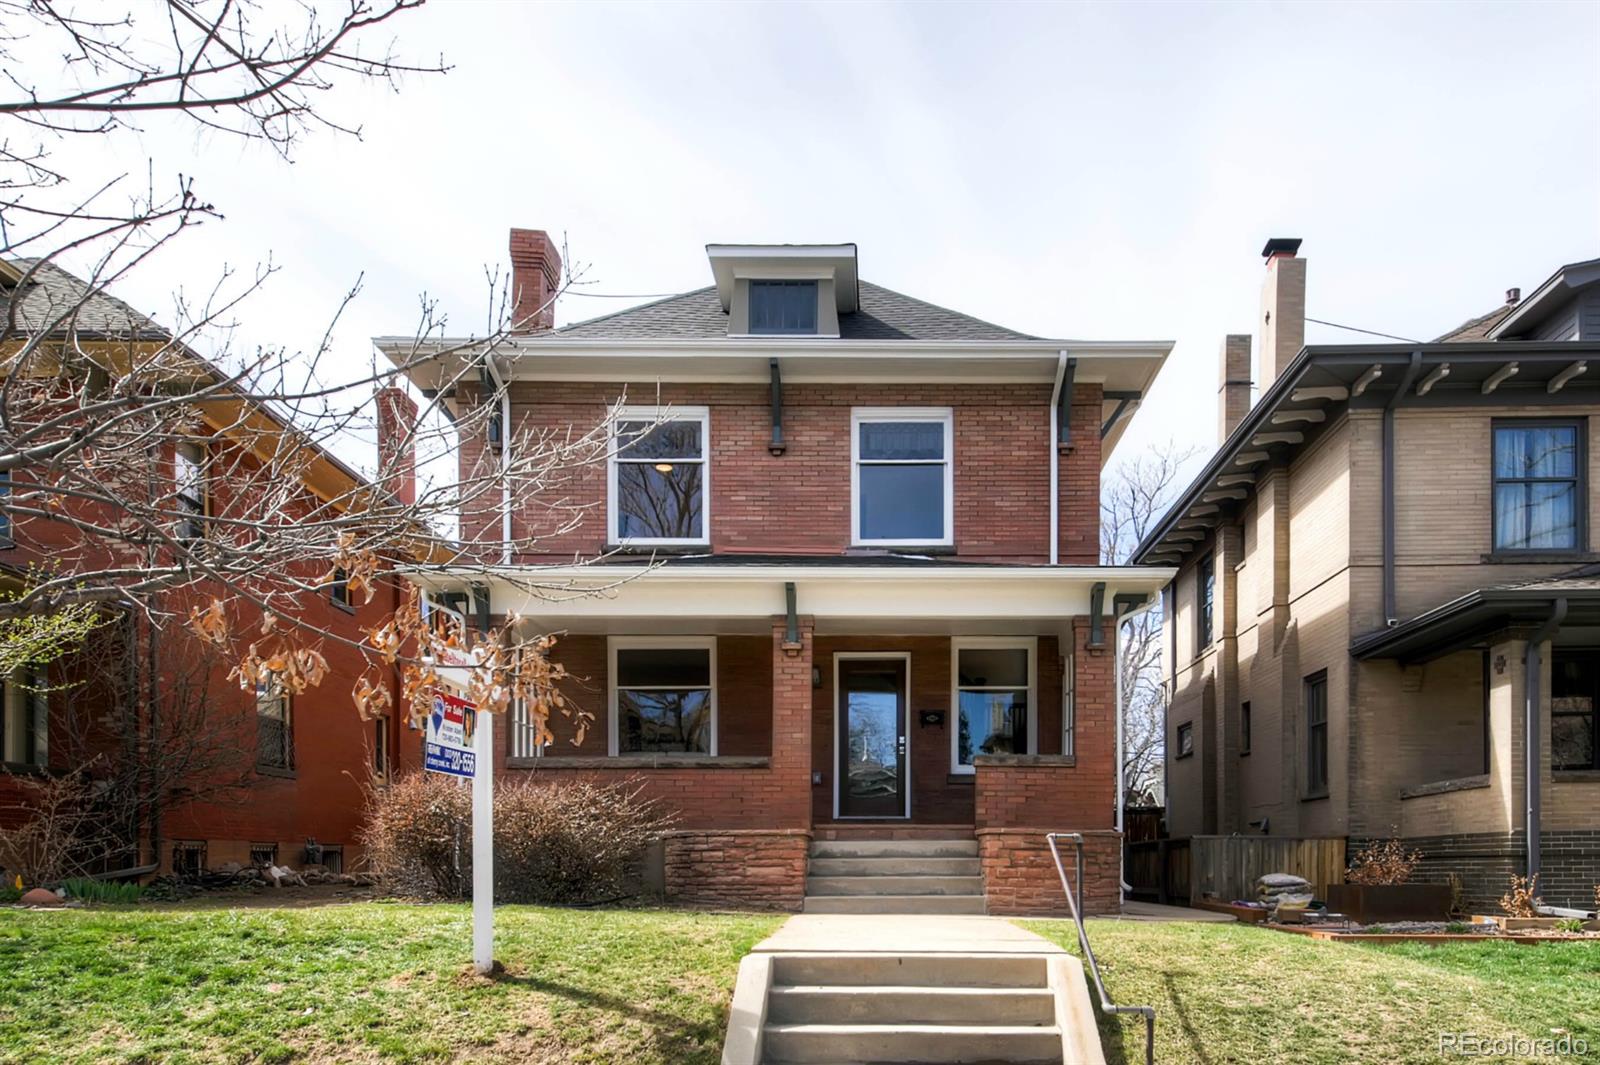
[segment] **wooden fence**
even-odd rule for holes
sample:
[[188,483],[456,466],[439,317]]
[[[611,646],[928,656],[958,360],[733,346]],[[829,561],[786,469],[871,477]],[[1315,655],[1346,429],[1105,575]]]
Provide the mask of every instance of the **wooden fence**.
[[1125,875],[1135,895],[1166,903],[1185,903],[1209,897],[1222,901],[1254,898],[1256,878],[1269,873],[1288,873],[1304,877],[1318,895],[1324,895],[1328,885],[1344,883],[1345,845],[1344,838],[1285,838],[1250,836],[1196,836],[1187,838],[1147,841],[1127,844]]

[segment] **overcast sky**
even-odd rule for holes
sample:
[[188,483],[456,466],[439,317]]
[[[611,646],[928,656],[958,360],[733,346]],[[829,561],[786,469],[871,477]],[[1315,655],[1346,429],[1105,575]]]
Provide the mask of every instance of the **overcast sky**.
[[[364,272],[365,292],[335,333],[342,358],[367,360],[370,336],[411,332],[421,291],[438,296],[461,334],[484,328],[483,265],[504,263],[509,226],[544,228],[568,240],[595,293],[669,293],[709,284],[706,242],[857,242],[865,279],[1028,332],[1059,338],[1170,338],[1178,345],[1121,447],[1124,454],[1167,438],[1208,448],[1214,443],[1217,348],[1224,333],[1254,328],[1265,238],[1304,237],[1311,316],[1424,340],[1494,306],[1512,284],[1529,290],[1561,263],[1600,256],[1600,3],[1447,4],[799,5],[518,5],[456,0],[393,22],[402,54],[444,53],[450,74],[409,79],[398,94],[357,88],[329,99],[336,116],[365,124],[362,141],[326,136],[307,142],[291,167],[258,148],[154,121],[118,158],[153,153],[157,172],[183,171],[227,214],[119,291],[161,317],[174,285],[207,286],[222,263],[248,266],[269,257],[284,270],[241,314],[246,341],[313,348],[341,294]],[[620,309],[627,301],[574,296],[558,307],[563,323]],[[1312,342],[1357,337],[1312,326]]]

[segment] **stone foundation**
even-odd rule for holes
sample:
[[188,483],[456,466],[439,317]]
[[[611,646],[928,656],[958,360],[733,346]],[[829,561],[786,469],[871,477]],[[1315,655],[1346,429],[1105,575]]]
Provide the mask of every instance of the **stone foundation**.
[[811,833],[800,829],[679,831],[669,834],[664,841],[664,888],[669,901],[693,906],[798,912],[803,902]]
[[[987,910],[993,915],[1069,917],[1071,913],[1045,836],[1052,828],[990,828],[977,830]],[[1084,865],[1083,906],[1086,916],[1120,913],[1120,834],[1113,830],[1084,831]],[[1074,853],[1070,841],[1059,841],[1060,851],[1070,884],[1074,873]]]

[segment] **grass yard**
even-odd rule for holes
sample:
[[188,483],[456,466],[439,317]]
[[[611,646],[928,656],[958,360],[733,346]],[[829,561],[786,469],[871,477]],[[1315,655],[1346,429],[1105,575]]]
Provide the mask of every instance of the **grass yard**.
[[0,1062],[243,1062],[488,1061],[688,1063],[718,1061],[728,1004],[740,956],[779,924],[782,918],[636,910],[583,911],[506,906],[497,910],[497,954],[508,971],[492,982],[470,974],[469,910],[464,906],[368,903],[292,910],[110,908],[46,912],[0,911]]
[[[1088,929],[1110,993],[1118,1003],[1155,1005],[1157,1012],[1156,1060],[1161,1063],[1247,1063],[1439,1062],[1455,1055],[1440,1055],[1439,1033],[1469,1033],[1483,1037],[1555,1038],[1561,1031],[1588,1042],[1588,1053],[1574,1060],[1600,1062],[1600,943],[1555,943],[1527,946],[1501,943],[1371,946],[1325,942],[1241,925],[1093,921]],[[1143,1062],[1143,1021],[1136,1017],[1120,1022],[1101,1022],[1108,1061]],[[1030,922],[1023,925],[1076,951],[1076,935],[1070,922]]]

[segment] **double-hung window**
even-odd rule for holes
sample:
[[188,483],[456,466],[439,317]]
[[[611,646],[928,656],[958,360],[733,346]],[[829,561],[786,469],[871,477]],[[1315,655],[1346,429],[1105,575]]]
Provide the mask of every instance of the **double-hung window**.
[[295,769],[291,699],[277,680],[258,682],[256,689],[257,733],[257,756],[256,763],[258,768],[287,772]]
[[653,408],[624,408],[616,420],[609,471],[609,535],[611,543],[678,545],[709,544],[709,409],[701,407],[660,410]]
[[1497,422],[1493,428],[1493,546],[1496,551],[1575,551],[1583,548],[1585,495],[1583,488],[1582,422],[1532,422]]
[[1196,648],[1197,653],[1209,647],[1213,640],[1214,624],[1215,571],[1214,556],[1208,554],[1198,564],[1196,574],[1196,607],[1197,611]]
[[1034,704],[1036,641],[1032,639],[992,638],[958,638],[952,642],[956,727],[952,733],[952,772],[973,773],[975,756],[985,754],[1025,754],[1033,751],[1037,725],[1032,710]]
[[613,638],[610,642],[611,709],[612,713],[611,754],[666,753],[715,755],[716,751],[715,668],[715,638]]
[[815,280],[762,281],[753,279],[749,284],[749,332],[754,335],[815,335],[818,330],[818,286]]
[[852,450],[853,542],[858,545],[945,546],[953,544],[953,420],[950,408],[857,409],[852,412]]
[[204,537],[206,510],[205,458],[203,449],[194,444],[180,443],[175,451],[175,504],[179,517],[176,533],[179,540],[195,540]]
[[1595,703],[1600,694],[1600,648],[1555,648],[1551,657],[1551,725],[1550,746],[1552,770],[1600,770],[1600,717]]
[[49,760],[49,703],[48,680],[43,670],[18,670],[4,685],[0,700],[0,761],[35,767],[47,767]]
[[1305,679],[1304,698],[1307,729],[1306,734],[1307,767],[1306,786],[1307,795],[1313,797],[1327,794],[1329,782],[1328,697],[1328,680],[1326,671],[1320,671]]
[[1175,751],[1174,758],[1179,759],[1192,756],[1194,752],[1193,733],[1193,727],[1192,722],[1184,722],[1177,725],[1175,736]]

